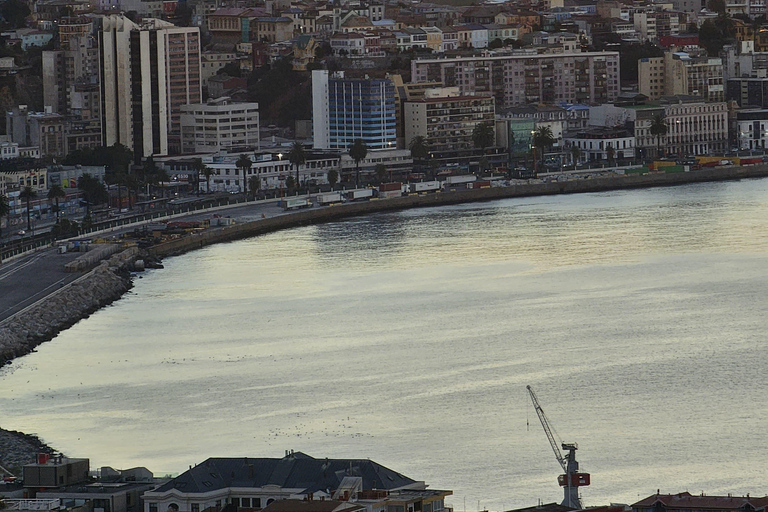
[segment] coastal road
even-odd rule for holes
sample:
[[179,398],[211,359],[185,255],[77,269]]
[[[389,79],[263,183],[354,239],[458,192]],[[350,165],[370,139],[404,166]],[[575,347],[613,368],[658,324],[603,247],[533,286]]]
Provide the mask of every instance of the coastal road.
[[68,283],[73,281],[82,275],[81,273],[64,273],[64,265],[75,258],[81,253],[72,253],[58,254],[54,247],[24,256],[0,266],[0,322]]
[[[83,273],[64,273],[64,265],[81,254],[76,252],[59,254],[54,247],[26,255],[0,265],[0,322],[58,289],[80,277]],[[216,212],[205,211],[185,216],[182,220],[198,220],[209,219],[216,213],[224,217],[232,217],[238,223],[247,222],[267,217],[272,217],[286,213],[278,206],[276,201],[245,204]],[[117,228],[108,235],[119,235],[135,228]]]

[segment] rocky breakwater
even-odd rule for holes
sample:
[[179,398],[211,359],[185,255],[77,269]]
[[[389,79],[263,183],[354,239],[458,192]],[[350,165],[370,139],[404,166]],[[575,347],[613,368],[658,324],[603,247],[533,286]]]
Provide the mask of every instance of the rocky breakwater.
[[92,270],[81,277],[7,319],[0,326],[0,366],[19,356],[27,354],[40,344],[50,340],[60,332],[104,306],[118,299],[132,287],[129,268],[139,255],[139,250],[134,247],[113,255],[107,260],[103,261]]
[[21,472],[24,465],[35,463],[37,453],[54,453],[53,449],[47,445],[36,436],[16,431],[0,429],[0,467],[1,467],[19,477],[21,476]]

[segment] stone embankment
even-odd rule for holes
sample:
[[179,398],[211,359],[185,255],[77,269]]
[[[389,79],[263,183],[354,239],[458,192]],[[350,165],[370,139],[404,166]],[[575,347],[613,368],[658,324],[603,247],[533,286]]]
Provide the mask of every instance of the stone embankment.
[[38,453],[54,453],[53,449],[47,445],[36,436],[19,432],[0,429],[0,467],[13,474],[18,477],[21,477],[21,470],[24,465],[34,463]]
[[55,335],[104,306],[118,299],[132,287],[128,268],[138,256],[139,250],[133,247],[114,255],[83,276],[4,321],[0,326],[0,367],[14,358],[28,353],[41,343],[52,339]]
[[763,164],[749,167],[725,167],[687,172],[637,175],[625,175],[561,181],[527,183],[505,187],[463,190],[378,200],[302,210],[294,213],[230,226],[185,237],[154,246],[149,251],[152,255],[160,258],[180,254],[209,245],[250,237],[292,227],[339,220],[345,218],[378,212],[444,205],[518,197],[595,192],[632,188],[639,188],[764,177],[768,176],[768,165]]

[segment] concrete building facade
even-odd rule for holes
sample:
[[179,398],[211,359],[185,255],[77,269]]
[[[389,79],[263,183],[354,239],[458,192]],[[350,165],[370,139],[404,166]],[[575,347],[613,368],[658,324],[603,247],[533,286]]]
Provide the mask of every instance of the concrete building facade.
[[232,102],[230,98],[226,96],[210,100],[206,103],[189,104],[181,107],[181,135],[182,153],[204,153],[243,150],[259,150],[259,120],[258,103],[240,103]]
[[172,150],[180,151],[180,117],[182,105],[201,102],[202,96],[199,29],[195,27],[176,27],[169,23],[154,19],[145,20],[140,27],[120,14],[104,17],[103,27],[100,33],[103,143],[108,146],[118,142],[132,149],[137,159],[153,155],[163,155]]
[[491,95],[461,96],[457,87],[426,90],[424,98],[404,103],[404,122],[406,147],[417,137],[424,137],[430,150],[440,151],[452,149],[466,149],[474,147],[472,135],[475,128],[482,123],[494,123],[495,115],[494,99]]
[[506,55],[483,57],[462,57],[442,59],[421,59],[411,61],[413,82],[440,81],[447,87],[458,86],[462,95],[479,94],[490,94],[494,96],[497,107],[503,107],[535,103],[553,104],[566,103],[604,103],[613,101],[618,97],[620,77],[618,52],[596,52],[539,54],[535,52],[525,51]]
[[664,115],[668,128],[666,147],[667,155],[686,156],[706,155],[710,153],[721,154],[728,149],[728,110],[726,102],[705,102],[700,98],[685,96],[663,97],[660,102],[665,111]]

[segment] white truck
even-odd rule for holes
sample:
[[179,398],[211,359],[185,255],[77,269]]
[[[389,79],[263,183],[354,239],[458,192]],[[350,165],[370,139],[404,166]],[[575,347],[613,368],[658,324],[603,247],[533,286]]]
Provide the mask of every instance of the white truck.
[[457,176],[448,176],[444,182],[448,185],[456,185],[468,183],[476,181],[477,177],[474,175],[459,175]]
[[434,192],[440,190],[442,184],[438,181],[429,181],[425,182],[411,183],[410,186],[410,193],[419,193]]
[[307,198],[287,198],[282,200],[284,210],[289,210],[310,207],[312,202]]
[[372,199],[374,190],[372,189],[359,189],[355,190],[347,191],[346,196],[349,201],[359,201]]
[[322,206],[339,203],[341,203],[342,199],[341,192],[328,192],[330,193],[317,194],[317,203]]

